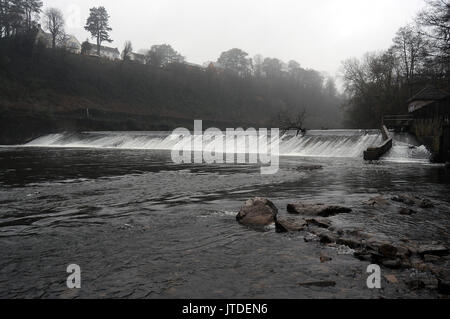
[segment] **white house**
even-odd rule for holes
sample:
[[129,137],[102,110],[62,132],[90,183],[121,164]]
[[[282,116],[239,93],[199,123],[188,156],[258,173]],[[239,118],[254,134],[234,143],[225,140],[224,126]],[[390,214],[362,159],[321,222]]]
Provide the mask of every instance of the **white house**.
[[[111,60],[116,60],[120,59],[120,53],[118,49],[104,46],[100,46],[100,57],[105,58]],[[95,44],[90,44],[91,49],[88,53],[88,55],[93,56],[98,56],[97,45]]]

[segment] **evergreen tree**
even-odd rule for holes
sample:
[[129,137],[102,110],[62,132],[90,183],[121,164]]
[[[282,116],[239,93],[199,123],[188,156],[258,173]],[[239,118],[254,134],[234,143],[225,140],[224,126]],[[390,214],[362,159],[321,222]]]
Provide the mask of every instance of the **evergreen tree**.
[[105,8],[101,6],[97,8],[95,7],[90,9],[90,16],[88,17],[85,29],[91,33],[92,38],[97,40],[97,54],[100,55],[101,43],[105,41],[107,42],[111,42],[114,40],[110,39],[109,32],[113,30],[109,25],[109,16]]

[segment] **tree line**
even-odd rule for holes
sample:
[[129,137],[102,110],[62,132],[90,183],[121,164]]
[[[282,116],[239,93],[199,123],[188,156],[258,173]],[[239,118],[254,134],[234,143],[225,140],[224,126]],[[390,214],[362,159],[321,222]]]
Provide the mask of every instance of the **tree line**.
[[342,73],[346,97],[344,105],[346,112],[346,126],[357,128],[375,128],[379,126],[384,115],[407,114],[407,100],[425,86],[431,84],[450,93],[450,2],[446,0],[427,0],[425,8],[418,14],[412,23],[399,29],[393,39],[391,47],[384,51],[367,53],[360,59],[351,58],[342,63]]

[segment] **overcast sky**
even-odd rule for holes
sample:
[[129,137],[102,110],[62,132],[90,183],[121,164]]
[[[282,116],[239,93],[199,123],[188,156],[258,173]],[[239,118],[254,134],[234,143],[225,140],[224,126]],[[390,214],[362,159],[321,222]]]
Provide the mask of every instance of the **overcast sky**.
[[221,52],[237,47],[243,49],[252,56],[259,53],[266,57],[275,57],[284,61],[297,60],[304,68],[313,68],[335,76],[342,60],[351,57],[359,57],[365,52],[387,49],[398,28],[412,21],[415,14],[424,4],[424,0],[231,0],[44,0],[44,7],[59,7],[65,14],[67,22],[67,32],[76,36],[81,42],[90,35],[83,29],[90,7],[103,5],[110,14],[111,36],[114,41],[110,46],[117,47],[121,51],[126,40],[132,41],[135,51],[149,48],[154,44],[168,43],[187,58],[189,62],[201,64],[206,61],[217,60]]

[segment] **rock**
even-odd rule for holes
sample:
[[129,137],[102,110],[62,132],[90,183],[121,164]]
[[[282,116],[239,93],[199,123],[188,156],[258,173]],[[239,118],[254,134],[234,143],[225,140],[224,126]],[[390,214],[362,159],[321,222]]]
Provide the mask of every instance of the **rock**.
[[391,269],[397,269],[401,268],[402,265],[401,260],[397,258],[398,259],[390,259],[384,260],[380,263],[384,266]]
[[379,196],[377,197],[372,198],[368,201],[364,203],[371,206],[386,206],[390,204],[388,200],[387,200],[381,196]]
[[431,201],[427,199],[423,199],[419,204],[419,207],[422,208],[433,208],[434,206],[434,205]]
[[286,218],[277,218],[276,223],[276,230],[278,233],[295,232],[302,231],[306,228],[307,224],[308,223],[304,220],[300,219],[299,220]]
[[336,247],[336,251],[338,255],[353,255],[355,254],[355,250],[344,245],[339,245]]
[[406,282],[407,286],[411,289],[431,289],[433,290],[438,289],[439,281],[432,275],[428,273],[419,272],[411,275],[412,279]]
[[313,216],[328,217],[333,216],[339,214],[350,213],[352,210],[349,208],[337,206],[331,206],[320,204],[307,204],[300,203],[296,204],[289,204],[287,207],[287,211],[292,214],[302,215],[307,216]]
[[331,223],[329,220],[321,218],[316,218],[314,219],[307,219],[306,222],[309,225],[307,226],[311,225],[316,226],[320,228],[326,228],[326,229],[330,228],[332,224]]
[[450,252],[449,251],[445,246],[441,245],[420,245],[418,249],[418,254],[422,256],[425,255],[432,255],[443,256],[448,254]]
[[320,255],[320,259],[321,263],[323,263],[327,262],[332,261],[332,258],[331,257],[322,255],[321,257]]
[[392,258],[396,257],[397,253],[397,248],[389,244],[382,244],[378,249],[378,251],[383,257],[388,258]]
[[396,202],[403,203],[409,205],[414,205],[416,202],[416,200],[412,197],[408,195],[398,195],[391,198],[391,199]]
[[391,283],[396,284],[398,283],[398,280],[395,275],[385,275],[386,280]]
[[336,286],[336,282],[332,281],[320,281],[318,282],[310,282],[300,283],[297,285],[304,287],[332,287]]
[[380,239],[376,238],[371,238],[367,240],[365,244],[366,244],[366,247],[368,250],[375,251],[377,252],[379,247],[384,244],[390,244],[387,242],[381,241]]
[[324,244],[327,244],[336,243],[337,237],[333,233],[326,231],[318,234],[317,234],[320,239],[320,242]]
[[413,261],[411,265],[411,267],[417,270],[421,271],[425,271],[429,270],[429,268],[426,263],[421,262]]
[[438,263],[442,262],[442,258],[438,256],[425,254],[423,257],[423,260],[428,263]]
[[359,251],[355,251],[353,255],[357,258],[362,261],[372,261],[372,256],[371,254],[367,252],[362,250],[357,250]]
[[320,238],[316,235],[312,233],[309,233],[309,232],[305,235],[304,240],[306,242],[315,242],[320,241]]
[[426,199],[421,199],[420,197],[403,194],[404,195],[399,195],[392,197],[393,201],[406,204],[410,206],[417,206],[421,208],[433,208],[434,206],[432,202],[430,200]]
[[353,249],[356,249],[361,247],[362,245],[362,241],[356,238],[344,237],[340,238],[339,237],[336,241],[336,244],[343,245],[347,246]]
[[411,250],[404,246],[398,245],[396,246],[397,250],[397,257],[399,257],[403,259],[408,259],[411,255]]
[[310,171],[319,170],[323,169],[323,166],[319,165],[302,165],[296,168],[298,169],[296,170],[301,171]]
[[400,208],[399,211],[400,215],[409,216],[414,215],[412,214],[416,214],[416,212],[414,210],[406,208]]
[[270,201],[264,198],[255,198],[247,201],[240,211],[236,218],[239,223],[246,226],[251,226],[262,227],[270,225],[275,223],[278,212],[278,210],[274,204]]

